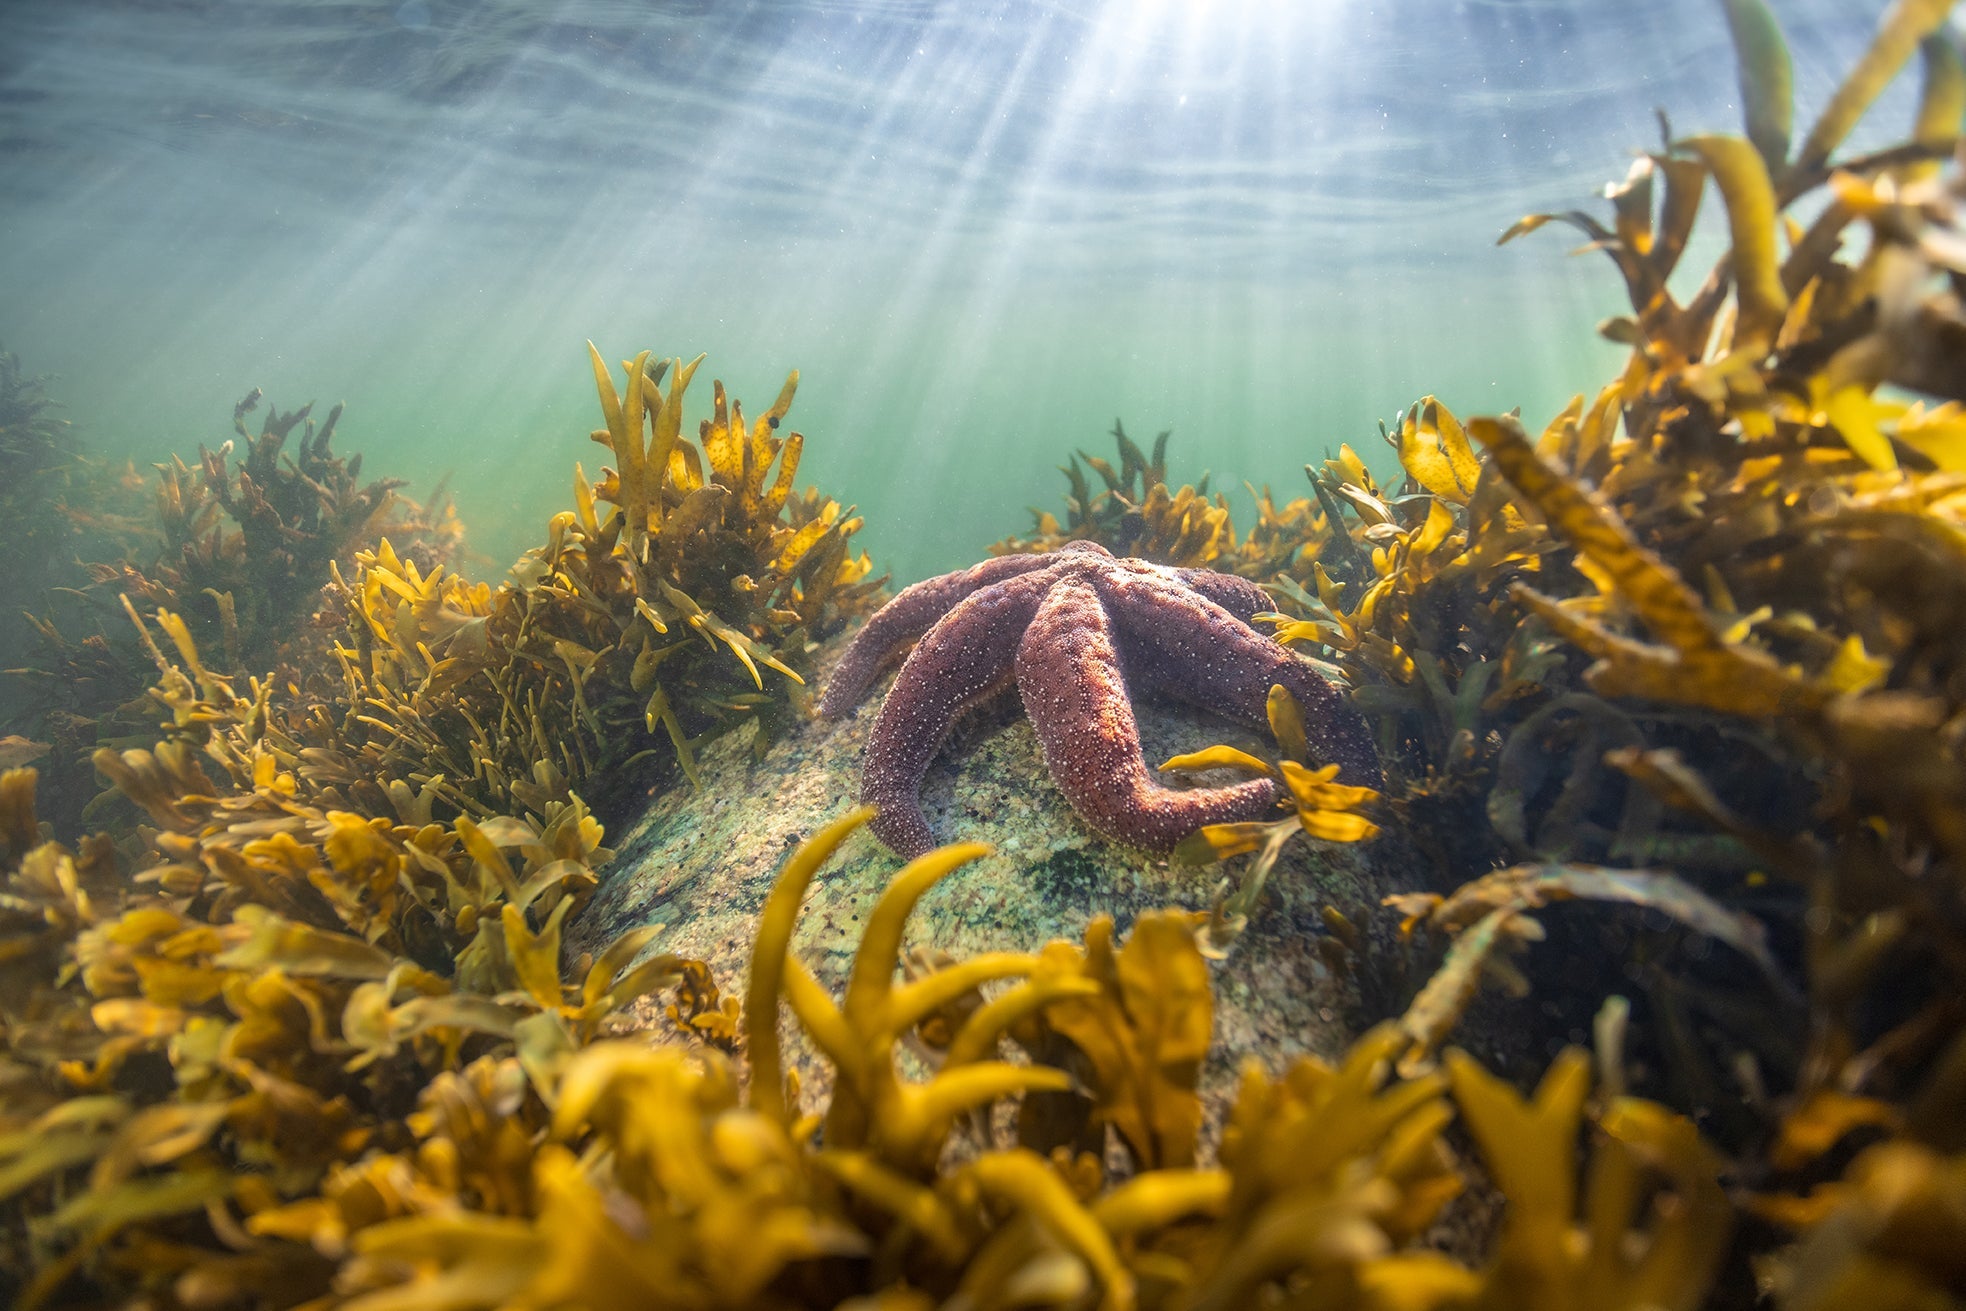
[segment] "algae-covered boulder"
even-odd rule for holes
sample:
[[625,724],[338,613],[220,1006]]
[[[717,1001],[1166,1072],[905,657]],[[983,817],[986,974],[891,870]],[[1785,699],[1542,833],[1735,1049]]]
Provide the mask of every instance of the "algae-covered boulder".
[[[680,786],[652,798],[642,813],[610,834],[618,855],[573,933],[570,951],[596,950],[622,931],[653,923],[667,926],[648,949],[704,960],[725,993],[741,993],[760,910],[783,861],[798,843],[852,807],[858,794],[863,749],[884,685],[855,711],[832,723],[808,715],[756,759],[745,734],[728,735],[701,752],[702,787]],[[994,852],[946,877],[923,897],[908,925],[905,947],[939,949],[962,959],[989,951],[1035,951],[1054,938],[1080,943],[1092,918],[1110,914],[1122,936],[1141,912],[1171,907],[1209,909],[1225,867],[1185,867],[1113,844],[1085,827],[1046,772],[1035,734],[1011,700],[965,727],[929,771],[921,799],[938,840],[988,842]],[[1213,962],[1214,1039],[1202,1077],[1204,1100],[1214,1112],[1228,1096],[1239,1064],[1256,1055],[1275,1068],[1301,1052],[1337,1058],[1360,1029],[1356,986],[1342,968],[1323,915],[1329,905],[1357,922],[1392,886],[1391,837],[1351,846],[1295,838],[1270,878],[1264,901],[1223,959]],[[863,829],[820,871],[806,898],[792,948],[826,987],[838,994],[868,915],[902,862]],[[1223,741],[1260,755],[1274,751],[1257,733],[1172,703],[1138,701],[1135,706],[1149,762]],[[808,1090],[826,1087],[788,1016],[782,1026]],[[838,645],[818,665],[820,688],[838,657]],[[643,1001],[641,1019],[654,1025],[659,1001]]]

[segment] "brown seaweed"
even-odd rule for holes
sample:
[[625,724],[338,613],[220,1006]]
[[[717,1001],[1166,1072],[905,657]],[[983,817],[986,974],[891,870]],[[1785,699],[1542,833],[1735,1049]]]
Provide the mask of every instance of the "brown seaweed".
[[[287,414],[270,405],[257,434],[245,424],[260,398],[256,389],[233,410],[234,437],[213,450],[201,447],[195,467],[176,457],[156,466],[158,479],[147,515],[112,511],[112,531],[91,534],[92,546],[114,551],[114,557],[88,564],[89,585],[35,598],[54,607],[31,620],[40,643],[29,666],[8,672],[29,682],[33,698],[22,719],[56,747],[49,768],[56,821],[65,833],[81,830],[84,806],[95,794],[88,760],[98,747],[142,746],[155,736],[154,710],[143,691],[156,670],[128,619],[130,605],[176,614],[207,659],[238,682],[256,676],[281,685],[315,684],[328,671],[329,630],[317,621],[332,570],[389,533],[425,562],[453,557],[461,547],[462,527],[441,496],[428,510],[398,495],[396,479],[360,480],[362,456],[342,457],[330,445],[344,408],[337,404],[318,426],[308,405]],[[76,480],[69,490],[69,508],[121,506],[124,489],[105,487],[101,478]]]

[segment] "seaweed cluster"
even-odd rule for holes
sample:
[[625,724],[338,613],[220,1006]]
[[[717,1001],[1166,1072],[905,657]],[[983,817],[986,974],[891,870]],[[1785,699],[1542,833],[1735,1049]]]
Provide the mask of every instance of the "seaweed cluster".
[[80,832],[90,753],[151,741],[155,710],[143,687],[161,668],[137,608],[183,626],[196,665],[222,677],[227,693],[265,704],[247,736],[271,744],[301,790],[328,806],[402,815],[394,795],[405,787],[444,812],[484,816],[517,808],[537,816],[589,777],[637,796],[677,768],[694,775],[693,744],[745,721],[758,724],[761,744],[782,726],[813,644],[867,604],[884,580],[869,578],[872,561],[847,549],[861,520],[815,490],[792,488],[804,438],[776,433],[795,390],[796,374],[752,427],[716,383],[714,409],[694,442],[680,434],[683,392],[697,364],[680,365],[666,397],[660,385],[668,366],[642,354],[622,396],[594,355],[606,427],[593,434],[616,458],[597,486],[576,465],[573,503],[497,589],[454,571],[461,531],[447,503],[428,513],[330,451],[340,406],[317,429],[306,410],[269,413],[257,437],[244,426],[257,392],[234,411],[247,458],[235,469],[232,443],[160,467],[155,559],[139,564],[140,548],[92,569],[96,583],[80,600],[97,632],[72,641],[52,618],[38,620],[44,656],[29,674],[48,690],[31,730],[54,745],[55,819],[62,832]]
[[[1453,792],[1452,775],[1485,774],[1488,829],[1513,857],[1673,867],[1802,935],[1815,1031],[1799,1060],[1756,1053],[1786,1084],[1907,1089],[1949,1036],[1881,997],[1938,997],[1959,909],[1949,814],[1959,775],[1944,728],[1962,709],[1953,593],[1958,572],[1958,375],[1917,363],[1958,333],[1954,280],[1964,274],[1956,204],[1936,162],[1956,146],[1966,86],[1957,51],[1936,28],[1945,6],[1901,6],[1792,159],[1769,125],[1787,119],[1772,25],[1741,24],[1751,138],[1693,137],[1641,158],[1612,197],[1615,227],[1569,214],[1620,267],[1634,310],[1604,331],[1634,344],[1625,373],[1587,406],[1578,399],[1533,441],[1511,416],[1460,424],[1435,403],[1409,413],[1398,436],[1412,499],[1385,520],[1395,533],[1372,570],[1279,634],[1325,638],[1345,651],[1393,743],[1422,747],[1428,787]],[[1927,79],[1914,140],[1896,149],[1825,165],[1861,110],[1915,48],[1923,51]],[[1721,195],[1733,239],[1727,259],[1683,305],[1667,289],[1708,178]],[[1829,203],[1808,227],[1784,221],[1784,206],[1826,185]],[[1935,409],[1877,396],[1881,383],[1924,387],[1949,401]],[[1879,955],[1844,961],[1831,991],[1822,970],[1854,945],[1854,933]],[[1854,225],[1869,228],[1862,253],[1839,260],[1839,239]],[[1886,952],[1871,916],[1906,921]],[[1847,1063],[1893,1032],[1856,1080]],[[1539,214],[1515,226],[1505,241],[1550,219]]]
[[33,545],[46,546],[34,536],[50,527],[47,511],[53,498],[48,484],[73,463],[76,455],[67,422],[51,412],[56,408],[46,391],[47,378],[26,374],[14,352],[0,350],[0,488],[11,529],[8,540],[13,555],[6,573],[11,578],[34,556],[28,552]]
[[[849,812],[790,856],[760,921],[738,1037],[750,1082],[719,1052],[605,1035],[608,1015],[687,968],[666,955],[632,964],[658,929],[634,931],[562,982],[556,949],[569,898],[559,868],[586,869],[592,824],[406,827],[290,812],[239,851],[212,845],[132,886],[102,841],[71,851],[34,832],[31,770],[0,777],[9,862],[4,925],[10,968],[0,1184],[17,1219],[6,1269],[34,1274],[16,1293],[25,1306],[121,1288],[162,1305],[822,1307],[866,1297],[869,1305],[1229,1307],[1287,1291],[1329,1307],[1470,1307],[1533,1284],[1542,1306],[1692,1306],[1723,1246],[1729,1217],[1716,1159],[1682,1118],[1635,1098],[1602,1101],[1584,1190],[1574,1181],[1590,1076],[1580,1053],[1560,1059],[1531,1101],[1459,1058],[1445,1074],[1393,1075],[1394,1030],[1369,1033],[1337,1067],[1304,1058],[1277,1076],[1247,1071],[1215,1165],[1199,1164],[1197,1073],[1209,1039],[1211,997],[1192,913],[1143,915],[1122,945],[1099,919],[1081,944],[975,958],[894,981],[908,911],[933,882],[982,853],[976,845],[942,848],[900,870],[868,922],[842,999],[832,999],[788,948],[801,897],[827,856],[870,812]],[[1463,1186],[1442,1133],[1458,1106],[1512,1210],[1493,1256],[1479,1268],[1408,1246]],[[419,891],[479,912],[479,942],[498,944],[447,978],[400,954],[402,910],[366,921],[345,912],[393,868]],[[832,1067],[831,1095],[809,1112],[785,1076],[777,1018],[783,1003]],[[1111,1175],[1096,1150],[1110,1126],[1129,1166]],[[904,1039],[933,1069],[913,1078],[898,1059]]]
[[[64,834],[83,831],[82,807],[94,797],[89,759],[99,746],[138,745],[155,739],[154,712],[143,692],[157,672],[134,623],[138,606],[173,613],[215,666],[238,681],[256,675],[283,685],[307,682],[329,663],[330,629],[316,622],[335,563],[391,534],[426,561],[448,559],[460,550],[463,529],[440,494],[429,511],[397,495],[395,479],[361,480],[362,455],[344,458],[330,448],[343,408],[337,404],[317,428],[309,405],[285,414],[269,406],[258,434],[246,425],[262,396],[256,389],[234,407],[235,436],[212,451],[201,447],[195,468],[176,457],[161,465],[148,511],[132,514],[130,478],[92,468],[70,485],[64,511],[76,535],[71,545],[112,557],[86,565],[87,586],[44,591],[45,613],[28,616],[39,640],[32,664],[9,672],[28,683],[31,701],[19,718],[30,733],[53,748],[47,765],[52,817]],[[54,580],[38,572],[44,589]]]
[[816,642],[869,606],[885,578],[871,578],[871,559],[848,548],[862,520],[815,489],[793,490],[804,438],[777,433],[797,386],[794,372],[771,407],[747,429],[742,408],[715,382],[713,410],[694,442],[681,434],[684,392],[699,363],[652,361],[647,351],[626,364],[625,392],[590,345],[605,426],[591,435],[615,457],[597,485],[574,466],[574,507],[553,516],[544,544],[528,552],[498,589],[400,557],[387,542],[358,555],[354,576],[342,585],[347,629],[335,652],[344,683],[337,698],[314,707],[291,735],[295,762],[332,803],[378,812],[391,804],[377,789],[401,781],[426,800],[469,815],[539,807],[585,779],[637,798],[681,774],[695,779],[694,748],[701,740],[750,722],[762,750],[795,705]]
[[[0,905],[0,1075],[6,1091],[0,1169],[7,1218],[1,1262],[20,1306],[81,1298],[90,1290],[151,1289],[174,1305],[220,1305],[242,1297],[287,1306],[327,1292],[340,1254],[315,1220],[336,1206],[387,1213],[394,1151],[419,1150],[422,1165],[477,1180],[525,1141],[519,1122],[502,1120],[522,1082],[516,1058],[552,1062],[595,1033],[617,1007],[678,974],[673,957],[630,966],[653,930],[630,935],[588,966],[575,989],[560,986],[559,927],[593,882],[590,867],[604,858],[598,825],[576,804],[559,808],[543,826],[513,821],[395,824],[295,803],[292,778],[268,766],[250,793],[215,787],[181,743],[102,762],[157,824],[160,861],[133,878],[102,837],[71,850],[36,831],[32,769],[0,775],[9,859]],[[433,1147],[418,1115],[443,1118],[451,1140]],[[476,1115],[476,1138],[461,1141],[463,1119]]]
[[[144,854],[130,861],[103,835],[64,847],[36,820],[36,771],[15,769],[0,780],[10,865],[0,901],[0,1083],[6,1091],[0,1139],[1,1269],[19,1273],[23,1303],[141,1290],[175,1304],[288,1304],[401,1279],[398,1266],[356,1251],[355,1233],[430,1209],[527,1207],[560,1070],[634,999],[673,984],[676,1031],[725,1048],[736,1042],[739,1011],[700,962],[641,954],[659,928],[629,932],[562,982],[561,931],[597,883],[603,829],[571,789],[631,688],[645,736],[677,723],[730,686],[688,647],[713,649],[759,688],[763,663],[794,684],[812,632],[834,626],[876,587],[844,545],[859,523],[830,500],[790,489],[801,439],[775,437],[792,388],[752,431],[721,391],[698,446],[678,439],[682,385],[664,397],[644,355],[623,405],[600,368],[607,440],[623,463],[594,490],[576,470],[576,502],[511,582],[495,590],[399,555],[386,539],[355,555],[353,581],[322,559],[346,612],[345,638],[268,678],[208,664],[192,622],[168,607],[145,619],[124,596],[163,740],[94,751],[93,765],[146,819]],[[279,515],[248,474],[224,506]],[[185,561],[225,560],[225,534],[198,530]],[[732,720],[776,703],[761,695],[726,707]],[[630,640],[681,629],[668,644]],[[327,451],[311,432],[303,456]]]
[[[63,577],[59,563],[66,551],[69,526],[60,509],[68,478],[81,462],[68,422],[52,413],[57,407],[47,393],[47,378],[25,373],[16,354],[0,349],[0,510],[8,522],[4,558],[0,558],[0,611],[10,613],[39,599],[39,590]],[[14,636],[7,637],[0,659],[20,656]]]
[[[1514,415],[1461,421],[1429,396],[1388,430],[1404,479],[1383,489],[1349,450],[1309,471],[1325,521],[1308,577],[1276,578],[1278,636],[1334,657],[1377,724],[1403,826],[1429,852],[1440,885],[1392,902],[1446,956],[1406,1010],[1407,1068],[1421,1069],[1488,979],[1543,997],[1556,1034],[1594,1031],[1617,1084],[1642,1083],[1691,1113],[1736,1157],[1761,1248],[1796,1230],[1812,1236],[1804,1256],[1764,1259],[1760,1275],[1797,1304],[1921,1305],[1956,1286],[1942,1232],[1917,1229],[1953,1202],[1966,1046],[1958,1003],[1966,944],[1962,643],[1966,235],[1957,162],[1966,72],[1942,24],[1949,5],[1902,3],[1800,144],[1791,148],[1786,53],[1773,18],[1756,2],[1728,5],[1740,58],[1748,135],[1667,137],[1608,192],[1610,221],[1581,212],[1526,217],[1503,242],[1557,221],[1577,228],[1617,266],[1632,308],[1600,329],[1633,349],[1623,373],[1588,403],[1581,396],[1532,438]],[[1909,141],[1831,163],[1857,118],[1915,52],[1925,79]],[[1728,216],[1729,252],[1688,298],[1670,287],[1709,182]],[[1644,908],[1622,916],[1548,909],[1578,900]],[[1514,957],[1556,925],[1570,950]]]
[[[1031,537],[1007,537],[989,547],[993,555],[1055,550],[1071,540],[1094,540],[1119,556],[1131,556],[1184,568],[1205,567],[1262,581],[1304,569],[1330,538],[1329,522],[1313,500],[1301,497],[1278,506],[1269,487],[1248,489],[1256,503],[1257,519],[1246,535],[1238,536],[1230,504],[1223,492],[1210,493],[1208,476],[1171,492],[1166,481],[1166,448],[1171,432],[1159,432],[1149,456],[1127,434],[1117,418],[1112,433],[1119,457],[1118,465],[1080,450],[1061,470],[1068,482],[1065,522],[1049,511],[1034,509]],[[1102,486],[1095,492],[1079,461],[1099,476]]]

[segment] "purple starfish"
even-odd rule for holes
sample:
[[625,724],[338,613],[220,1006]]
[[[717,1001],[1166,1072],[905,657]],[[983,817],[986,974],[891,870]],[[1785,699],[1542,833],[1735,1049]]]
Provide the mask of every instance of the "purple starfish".
[[1381,774],[1365,723],[1333,686],[1287,649],[1249,624],[1270,602],[1255,584],[1231,575],[1116,558],[1094,542],[1072,542],[1055,553],[1010,555],[909,586],[869,619],[847,650],[818,708],[822,717],[835,718],[858,704],[888,659],[915,642],[878,715],[867,746],[861,800],[880,808],[871,828],[895,853],[912,858],[935,845],[918,797],[924,772],[962,711],[1015,682],[1054,781],[1090,827],[1116,841],[1161,854],[1205,824],[1265,818],[1277,800],[1277,783],[1265,778],[1219,788],[1171,789],[1157,783],[1144,758],[1128,688],[1160,691],[1253,727],[1265,727],[1268,688],[1287,687],[1303,709],[1313,749],[1341,765],[1344,782],[1377,786]]

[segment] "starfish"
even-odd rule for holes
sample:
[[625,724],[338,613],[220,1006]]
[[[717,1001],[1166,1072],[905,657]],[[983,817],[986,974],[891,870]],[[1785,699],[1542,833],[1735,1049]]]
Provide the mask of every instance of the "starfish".
[[924,772],[963,711],[1015,683],[1053,779],[1089,827],[1123,844],[1163,854],[1204,824],[1264,818],[1278,799],[1277,783],[1267,777],[1223,787],[1176,790],[1157,784],[1144,759],[1129,689],[1156,690],[1253,727],[1265,727],[1268,688],[1282,684],[1302,707],[1313,747],[1340,765],[1347,781],[1377,786],[1381,775],[1365,723],[1335,688],[1302,659],[1250,625],[1255,615],[1272,607],[1257,585],[1232,575],[1117,558],[1096,543],[1079,541],[1051,553],[1007,555],[909,586],[869,619],[850,645],[819,704],[821,717],[836,718],[857,705],[889,659],[914,643],[879,713],[866,748],[861,800],[879,808],[871,829],[896,854],[912,858],[935,844],[918,799]]

